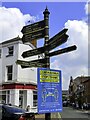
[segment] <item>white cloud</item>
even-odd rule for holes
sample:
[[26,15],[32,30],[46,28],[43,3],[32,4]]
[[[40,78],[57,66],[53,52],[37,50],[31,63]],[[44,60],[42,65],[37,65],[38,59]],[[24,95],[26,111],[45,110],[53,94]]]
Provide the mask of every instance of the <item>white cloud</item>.
[[89,24],[88,25],[89,21],[90,9],[89,10],[90,0],[88,0],[85,6],[85,11],[86,15],[88,15],[88,22],[87,21],[87,20],[85,21],[86,18],[84,18],[84,19],[80,21],[76,20],[68,20],[65,24],[65,28],[68,28],[68,32],[67,33],[69,36],[69,38],[67,42],[66,43],[67,46],[75,45],[77,46],[77,50],[70,52],[72,53],[66,53],[65,55],[65,53],[57,57],[54,57],[56,58],[51,60],[53,60],[51,64],[51,68],[57,69],[61,69],[62,73],[62,79],[63,89],[68,89],[68,88],[70,77],[71,75],[74,79],[75,78],[79,76],[83,75],[85,76],[90,75],[90,69],[88,65],[90,58],[89,60],[88,51],[88,45],[90,45],[90,41],[88,41],[88,35],[90,31]]
[[87,23],[83,21],[73,20],[74,21],[68,20],[65,24],[65,28],[68,28],[68,32],[67,33],[69,36],[69,38],[67,42],[67,46],[75,45],[77,46],[77,50],[75,51],[70,52],[72,53],[67,53],[65,54],[64,52],[64,54],[57,57],[54,58],[56,59],[52,62],[51,67],[51,68],[60,69],[62,70],[62,75],[63,85],[63,89],[68,89],[69,82],[70,76],[76,77],[82,75],[88,75],[88,27]]
[[0,7],[0,42],[11,39],[12,38],[16,37],[20,34],[22,34],[20,32],[23,27],[27,22],[28,21],[35,21],[36,18],[34,16],[30,16],[29,14],[22,15],[24,14],[22,13],[21,12],[18,8],[10,8]]

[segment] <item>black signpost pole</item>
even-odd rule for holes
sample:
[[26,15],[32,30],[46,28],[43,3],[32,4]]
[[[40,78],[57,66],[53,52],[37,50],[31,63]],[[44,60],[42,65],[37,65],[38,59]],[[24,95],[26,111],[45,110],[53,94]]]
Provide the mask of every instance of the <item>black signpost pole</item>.
[[[47,48],[46,46],[48,46],[49,36],[49,16],[50,12],[48,11],[47,6],[44,12],[43,11],[44,17],[45,26],[45,30],[44,34],[45,32],[45,36],[44,39],[45,37],[45,42],[44,46]],[[47,49],[45,49],[45,53],[46,63],[45,68],[50,68],[50,63],[49,50]],[[45,120],[51,120],[51,113],[45,113]]]

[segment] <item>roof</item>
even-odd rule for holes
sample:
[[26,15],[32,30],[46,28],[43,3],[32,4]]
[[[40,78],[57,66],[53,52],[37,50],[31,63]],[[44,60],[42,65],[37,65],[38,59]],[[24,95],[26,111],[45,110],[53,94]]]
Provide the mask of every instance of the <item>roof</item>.
[[8,40],[5,41],[1,43],[0,44],[3,44],[1,45],[5,44],[17,41],[21,41],[21,38],[19,37],[15,37],[15,38]]
[[[8,44],[17,43],[15,42],[19,43],[19,41],[22,45],[23,44],[22,39],[23,38],[20,38],[19,36],[12,39],[8,40],[7,40],[1,43],[0,42],[0,46],[6,46]],[[32,43],[28,43],[24,45],[29,45],[30,47],[34,49],[35,48],[36,48]]]
[[90,80],[90,76],[82,76],[78,77],[74,79],[74,83],[79,84],[82,82],[82,83],[87,81]]

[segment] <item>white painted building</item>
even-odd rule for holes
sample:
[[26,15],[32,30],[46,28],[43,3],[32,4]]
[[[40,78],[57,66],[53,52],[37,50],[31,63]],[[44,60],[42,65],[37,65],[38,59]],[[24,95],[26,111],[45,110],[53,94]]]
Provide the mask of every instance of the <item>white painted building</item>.
[[22,69],[21,66],[16,64],[17,59],[18,60],[29,60],[29,61],[37,59],[38,56],[28,57],[30,58],[24,58],[21,56],[23,52],[24,52],[31,49],[35,49],[35,46],[31,44],[30,45],[26,45],[22,43],[21,39],[18,37],[13,39],[0,43],[0,101],[4,100],[3,101],[8,104],[9,103],[14,104],[12,105],[22,106],[22,108],[26,108],[27,105],[30,105],[32,107],[36,106],[37,100],[37,69],[35,68],[28,68]]

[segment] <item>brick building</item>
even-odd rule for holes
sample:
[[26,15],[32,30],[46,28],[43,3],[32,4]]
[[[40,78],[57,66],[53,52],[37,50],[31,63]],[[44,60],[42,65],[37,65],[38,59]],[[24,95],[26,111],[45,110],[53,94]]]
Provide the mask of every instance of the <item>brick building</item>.
[[70,78],[69,91],[69,95],[70,103],[73,103],[74,101],[74,103],[78,101],[78,103],[83,104],[85,102],[86,103],[90,103],[90,76],[82,76],[78,77],[74,79],[72,77]]

